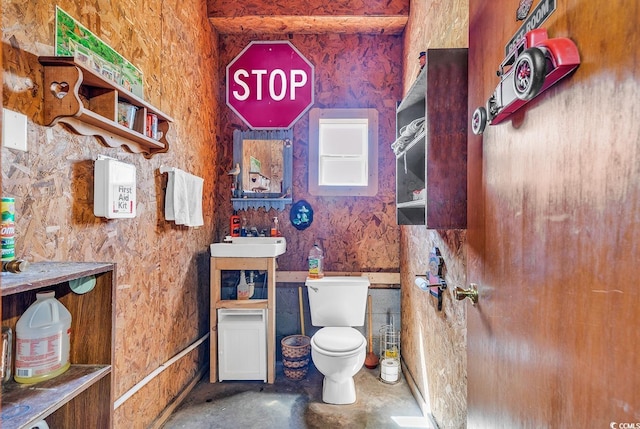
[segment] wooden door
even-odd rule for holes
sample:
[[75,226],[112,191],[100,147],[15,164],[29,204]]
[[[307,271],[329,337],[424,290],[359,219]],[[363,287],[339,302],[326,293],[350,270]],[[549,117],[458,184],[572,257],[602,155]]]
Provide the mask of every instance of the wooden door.
[[[640,12],[637,0],[598,2],[573,0],[560,3],[544,25],[552,37],[570,37],[579,47],[582,63],[575,73],[529,103],[504,124],[489,126],[482,137],[469,133],[468,282],[478,283],[479,303],[474,307],[466,300],[468,332],[468,428],[601,428],[640,427],[640,222],[640,57],[638,53]],[[492,2],[470,1],[469,115],[484,103],[498,82],[495,71],[504,57],[504,45],[521,25],[513,20],[518,2],[503,0]]]

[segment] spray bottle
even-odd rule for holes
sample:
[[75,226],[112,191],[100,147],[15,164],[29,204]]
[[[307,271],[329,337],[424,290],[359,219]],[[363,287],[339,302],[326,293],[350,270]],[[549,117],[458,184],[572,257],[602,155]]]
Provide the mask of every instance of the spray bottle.
[[246,281],[245,275],[245,271],[241,269],[240,274],[240,280],[238,285],[237,286],[237,299],[240,300],[244,300],[249,299],[251,295],[249,286]]

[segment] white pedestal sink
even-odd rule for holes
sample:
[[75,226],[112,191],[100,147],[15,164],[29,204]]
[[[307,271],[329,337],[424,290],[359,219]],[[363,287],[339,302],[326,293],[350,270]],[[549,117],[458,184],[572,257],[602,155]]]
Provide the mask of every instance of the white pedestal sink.
[[210,245],[211,257],[236,257],[253,258],[276,257],[286,252],[286,239],[283,237],[232,237],[230,241],[219,243],[214,243]]

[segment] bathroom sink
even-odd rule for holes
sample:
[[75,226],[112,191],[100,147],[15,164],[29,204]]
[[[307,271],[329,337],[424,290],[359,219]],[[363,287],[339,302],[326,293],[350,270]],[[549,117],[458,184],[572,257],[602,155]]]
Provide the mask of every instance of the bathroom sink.
[[211,257],[252,257],[256,258],[265,257],[276,257],[286,252],[286,239],[283,237],[232,237],[230,241],[226,241],[221,243],[214,243],[210,245]]

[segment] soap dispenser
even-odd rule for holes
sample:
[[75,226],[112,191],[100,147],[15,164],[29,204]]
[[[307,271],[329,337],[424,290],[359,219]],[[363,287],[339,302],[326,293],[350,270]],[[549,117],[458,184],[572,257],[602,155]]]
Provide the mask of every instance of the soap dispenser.
[[281,235],[279,229],[279,221],[277,217],[274,217],[273,220],[270,232],[270,236],[273,237],[278,237]]

